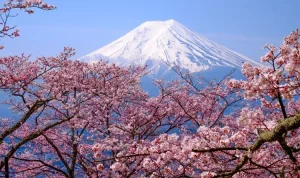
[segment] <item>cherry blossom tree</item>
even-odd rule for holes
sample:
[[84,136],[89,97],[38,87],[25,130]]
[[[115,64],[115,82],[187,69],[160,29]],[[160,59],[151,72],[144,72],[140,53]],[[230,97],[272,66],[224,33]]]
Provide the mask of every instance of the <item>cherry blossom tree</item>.
[[[93,147],[98,164],[98,170],[102,170],[100,176],[110,175],[113,177],[154,177],[174,177],[187,176],[191,174],[194,168],[192,164],[199,158],[188,158],[191,151],[193,142],[189,142],[188,139],[197,138],[195,134],[200,126],[201,129],[204,125],[210,128],[215,128],[216,126],[223,125],[232,120],[232,116],[227,115],[224,113],[234,110],[238,110],[239,106],[237,104],[241,102],[241,97],[235,95],[235,89],[228,88],[225,84],[226,80],[216,83],[204,84],[206,83],[195,83],[189,78],[193,76],[187,75],[184,81],[175,81],[168,83],[164,83],[161,81],[155,81],[160,90],[160,95],[154,98],[150,98],[145,105],[139,105],[144,108],[138,109],[132,114],[127,113],[126,121],[130,123],[129,126],[118,123],[113,130],[115,135],[122,135],[127,137],[126,141],[111,138],[99,140]],[[112,147],[116,141],[116,146]]]
[[[27,61],[27,58],[23,60],[13,60],[16,58],[2,59],[0,64],[6,67],[1,71],[4,75],[2,77],[1,89],[11,94],[13,99],[8,103],[12,105],[15,112],[19,113],[22,118],[14,122],[12,120],[2,119],[1,144],[1,156],[10,159],[9,166],[11,174],[22,177],[33,176],[59,176],[73,177],[84,172],[89,173],[88,165],[84,165],[84,160],[90,157],[80,154],[79,144],[83,144],[90,141],[89,135],[93,134],[93,129],[101,129],[105,123],[109,124],[114,121],[106,121],[110,116],[118,118],[115,112],[118,108],[122,108],[147,96],[142,91],[138,86],[139,78],[144,73],[144,68],[121,68],[115,65],[110,65],[105,62],[101,62],[92,65],[82,62],[69,60],[70,55],[72,55],[72,49],[66,48],[66,52],[55,58],[40,58],[33,62]],[[4,166],[4,160],[0,164],[1,170]]]
[[[227,85],[216,83],[205,88],[198,88],[199,83],[189,75],[181,75],[184,80],[183,84],[177,81],[165,85],[158,81],[161,93],[158,97],[150,99],[150,106],[156,106],[154,112],[139,109],[137,119],[147,121],[136,127],[139,122],[136,120],[128,127],[115,126],[115,134],[128,134],[132,135],[131,141],[119,139],[101,140],[94,144],[93,149],[99,164],[97,166],[100,176],[125,177],[251,177],[300,177],[299,166],[299,129],[300,125],[299,104],[299,64],[300,59],[299,46],[299,31],[297,30],[286,37],[282,45],[276,54],[276,47],[267,44],[268,53],[262,57],[262,62],[269,63],[270,67],[264,66],[253,66],[245,62],[242,71],[246,80],[237,80],[233,79],[224,81]],[[238,97],[243,97],[245,101],[240,101]],[[151,130],[150,134],[143,135],[147,132]],[[144,117],[142,110],[146,113]],[[151,125],[147,126],[148,121]],[[116,146],[112,146],[117,142]]]

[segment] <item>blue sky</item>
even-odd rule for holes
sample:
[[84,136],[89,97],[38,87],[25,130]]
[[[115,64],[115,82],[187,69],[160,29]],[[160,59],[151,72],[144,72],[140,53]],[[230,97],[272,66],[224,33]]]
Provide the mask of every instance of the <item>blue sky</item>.
[[173,19],[181,23],[187,27],[228,48],[236,51],[258,61],[265,51],[261,47],[266,43],[270,43],[279,45],[284,37],[292,31],[300,27],[300,14],[299,10],[300,4],[300,0],[244,0],[144,0],[69,0],[48,0],[49,3],[58,6],[56,10],[48,12],[37,10],[35,14],[31,15],[20,13],[18,17],[11,19],[10,24],[17,25],[20,30],[20,37],[16,39],[1,39],[0,44],[5,45],[5,49],[1,51],[2,55],[19,54],[23,53],[35,56],[45,56],[56,55],[62,50],[64,46],[71,46],[75,48],[77,52],[76,58],[87,54],[109,43],[125,34],[145,21],[154,20],[164,20]]

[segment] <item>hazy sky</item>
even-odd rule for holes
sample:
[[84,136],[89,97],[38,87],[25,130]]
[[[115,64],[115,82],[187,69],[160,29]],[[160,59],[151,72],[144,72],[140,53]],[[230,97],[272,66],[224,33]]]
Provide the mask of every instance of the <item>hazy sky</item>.
[[[300,28],[300,0],[186,0],[80,0],[50,0],[46,2],[58,6],[56,10],[48,12],[37,10],[35,14],[31,15],[20,13],[18,17],[11,19],[10,24],[19,26],[21,36],[17,39],[1,39],[0,44],[5,45],[6,48],[0,52],[2,56],[10,54],[19,54],[23,53],[38,56],[42,55],[47,56],[52,55],[56,55],[62,50],[64,46],[71,46],[75,48],[77,52],[76,58],[87,54],[109,43],[125,34],[145,21],[174,19],[189,28],[229,48],[258,61],[263,52],[262,47],[265,43],[280,44],[284,36],[297,28]],[[0,0],[1,3],[6,1]]]

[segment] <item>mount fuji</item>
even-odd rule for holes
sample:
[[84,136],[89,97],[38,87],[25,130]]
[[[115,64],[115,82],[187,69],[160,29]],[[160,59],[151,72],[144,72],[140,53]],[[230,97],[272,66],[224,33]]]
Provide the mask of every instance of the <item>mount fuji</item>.
[[92,63],[102,59],[121,65],[145,65],[154,73],[169,70],[170,68],[166,63],[173,65],[177,65],[191,72],[198,72],[217,67],[223,67],[240,68],[243,62],[248,62],[258,66],[259,63],[212,41],[197,33],[187,28],[178,22],[171,19],[166,21],[148,21],[143,23],[122,37],[103,47],[79,59],[81,60]]

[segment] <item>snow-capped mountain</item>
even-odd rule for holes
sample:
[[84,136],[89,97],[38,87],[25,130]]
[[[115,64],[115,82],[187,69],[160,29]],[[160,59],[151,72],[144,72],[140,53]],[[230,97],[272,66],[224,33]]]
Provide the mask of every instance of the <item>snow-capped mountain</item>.
[[179,65],[179,66],[192,72],[197,72],[208,69],[213,66],[236,67],[241,67],[242,63],[246,61],[256,65],[259,64],[255,61],[250,59],[242,55],[216,43],[187,28],[178,22],[171,19],[166,21],[149,21],[142,24],[122,37],[103,47],[81,58],[81,60],[89,62],[94,62],[100,59],[107,59],[115,63],[123,65],[148,65],[153,72],[160,70],[166,63]]

